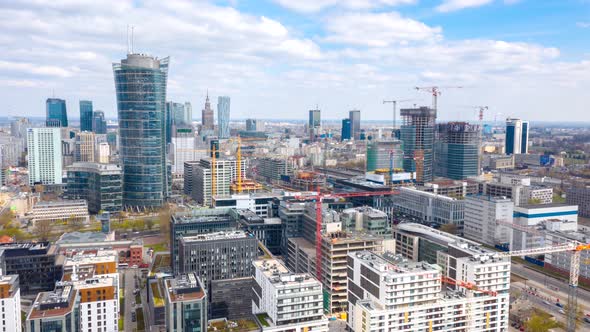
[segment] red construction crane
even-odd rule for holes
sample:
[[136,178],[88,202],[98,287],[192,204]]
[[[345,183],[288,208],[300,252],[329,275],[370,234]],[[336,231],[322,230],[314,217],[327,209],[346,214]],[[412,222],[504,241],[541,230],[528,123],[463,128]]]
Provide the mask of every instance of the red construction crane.
[[446,86],[442,87],[436,86],[430,86],[428,87],[415,87],[416,90],[421,91],[425,91],[431,93],[433,98],[433,109],[437,111],[437,99],[441,94],[440,88],[441,89],[460,88],[464,88],[461,86]]
[[322,252],[321,248],[322,238],[321,232],[322,228],[322,201],[327,198],[345,198],[358,197],[381,196],[399,194],[399,191],[395,190],[388,191],[366,192],[338,193],[331,193],[323,194],[318,190],[316,196],[297,196],[294,198],[301,200],[314,199],[316,206],[315,205],[316,219],[316,270],[317,278],[321,283],[322,279]]

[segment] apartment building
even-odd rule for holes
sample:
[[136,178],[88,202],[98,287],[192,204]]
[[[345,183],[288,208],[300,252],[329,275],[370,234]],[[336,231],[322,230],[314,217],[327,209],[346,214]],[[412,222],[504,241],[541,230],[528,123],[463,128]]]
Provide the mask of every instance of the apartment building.
[[25,327],[25,332],[64,331],[76,331],[79,325],[78,315],[80,314],[78,305],[79,297],[78,291],[71,285],[66,285],[62,286],[58,286],[52,291],[39,293],[27,315]]
[[343,210],[340,218],[343,224],[343,228],[348,231],[365,232],[369,234],[382,235],[390,233],[391,228],[390,228],[387,214],[379,210],[366,206],[353,208]]
[[293,176],[293,165],[292,161],[287,158],[265,157],[259,159],[257,167],[258,173],[259,176],[263,177],[266,181],[271,182],[274,180],[280,180],[282,176]]
[[491,246],[510,243],[512,236],[512,228],[503,225],[497,222],[513,224],[513,211],[514,205],[512,201],[505,197],[477,196],[470,196],[465,198],[465,209],[464,232],[465,237]]
[[2,312],[2,319],[0,319],[0,331],[22,331],[21,304],[20,288],[18,275],[0,275],[0,309]]
[[253,292],[253,299],[252,312],[259,322],[263,332],[300,332],[311,331],[328,332],[328,320],[323,314],[323,297],[322,286],[320,282],[307,273],[298,274],[290,272],[280,261],[273,259],[268,260],[258,260],[253,262],[255,269],[255,281],[252,288]]
[[207,296],[204,288],[199,278],[196,273],[189,273],[187,274],[182,274],[173,278],[164,279],[166,320],[166,331],[171,332],[203,332],[207,331]]
[[[232,182],[237,179],[237,160],[233,158],[216,158],[214,163],[211,158],[202,158],[197,165],[190,162],[185,162],[184,186],[189,188],[192,197],[196,202],[205,206],[212,206],[212,196],[227,196],[231,195],[230,187]],[[241,165],[241,174],[246,174],[246,168],[247,160],[242,158]]]

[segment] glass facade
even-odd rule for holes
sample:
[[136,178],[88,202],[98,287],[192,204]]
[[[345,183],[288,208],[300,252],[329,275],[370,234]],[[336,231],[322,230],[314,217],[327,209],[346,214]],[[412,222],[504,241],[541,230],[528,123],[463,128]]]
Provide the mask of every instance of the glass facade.
[[79,104],[80,112],[80,130],[83,131],[92,131],[93,129],[93,106],[92,101],[84,100],[80,100]]
[[218,99],[218,122],[219,138],[230,138],[230,128],[229,124],[230,120],[230,97],[224,96],[220,96]]
[[46,125],[49,127],[67,127],[68,125],[67,115],[66,104],[65,100],[56,98],[48,98],[46,101]]
[[67,175],[65,196],[69,199],[85,199],[88,203],[88,209],[91,214],[96,214],[101,211],[114,212],[122,211],[122,176],[121,169],[115,165],[109,165],[94,163],[76,163],[66,169]]
[[516,130],[515,125],[510,124],[506,126],[506,134],[505,153],[508,155],[514,154],[514,144],[515,132]]
[[525,154],[528,153],[528,130],[529,122],[527,121],[523,121],[522,124],[521,146],[521,153]]
[[117,98],[120,140],[120,158],[123,168],[123,204],[125,208],[156,208],[162,206],[168,193],[168,181],[166,159],[166,124],[165,107],[167,78],[169,58],[159,59],[148,56],[136,54],[128,54],[126,59],[113,65]]
[[350,136],[356,140],[360,140],[360,131],[361,133],[360,125],[360,110],[351,110],[350,112],[349,110],[350,128]]
[[106,134],[107,132],[107,127],[104,112],[101,111],[97,111],[93,113],[92,124],[92,130],[97,134]]
[[400,111],[403,122],[400,132],[400,137],[403,144],[403,149],[404,157],[403,164],[405,172],[415,172],[417,182],[421,183],[428,182],[433,180],[433,169],[435,128],[436,110],[426,107],[411,109],[403,109]]
[[350,140],[351,136],[351,123],[350,119],[343,119],[342,122],[341,139],[344,140]]

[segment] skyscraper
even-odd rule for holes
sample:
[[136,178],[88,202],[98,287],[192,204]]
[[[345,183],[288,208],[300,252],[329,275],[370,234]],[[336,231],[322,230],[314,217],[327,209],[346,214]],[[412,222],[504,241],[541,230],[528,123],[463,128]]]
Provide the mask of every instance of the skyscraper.
[[189,124],[186,120],[185,107],[185,105],[181,103],[171,102],[167,102],[165,107],[169,108],[172,122],[172,124],[177,126]]
[[218,129],[219,133],[218,135],[220,139],[229,138],[230,136],[230,128],[229,124],[230,120],[230,97],[226,96],[219,96],[218,99]]
[[66,106],[65,100],[56,98],[48,98],[46,101],[46,126],[51,127],[67,127],[68,125]]
[[309,110],[308,131],[308,135],[309,133],[310,140],[314,140],[316,136],[319,136],[319,132],[321,127],[321,112],[318,108],[314,110]]
[[360,140],[360,131],[361,133],[360,125],[360,110],[351,110],[350,112],[349,110],[350,128],[350,136],[356,140]]
[[213,130],[214,128],[214,113],[212,109],[211,110],[210,102],[208,94],[207,95],[204,109],[202,111],[202,129],[205,130]]
[[506,131],[505,152],[507,155],[518,154],[524,153],[524,154],[528,153],[529,122],[520,119],[508,118],[506,121]]
[[92,132],[85,132],[87,131],[77,133],[75,139],[75,147],[74,156],[76,162],[95,162],[95,134]]
[[84,100],[80,100],[79,102],[80,114],[80,130],[83,131],[92,131],[93,129],[93,106],[92,101]]
[[246,122],[246,131],[253,132],[263,132],[264,130],[264,122],[258,119],[247,119]]
[[166,160],[166,125],[165,108],[166,92],[169,58],[158,59],[150,56],[138,54],[127,54],[127,58],[113,64],[117,97],[120,141],[120,158],[123,168],[123,207],[140,208],[156,208],[162,205],[168,193],[168,176]]
[[58,128],[30,128],[27,130],[28,152],[29,185],[34,185],[35,183],[50,184],[62,184],[62,153],[61,130]]
[[193,124],[192,123],[192,106],[190,102],[185,102],[184,107],[184,111],[185,117],[184,122],[189,125]]
[[426,107],[409,109],[401,109],[400,113],[403,122],[400,135],[403,145],[404,158],[403,163],[405,172],[415,172],[415,178],[417,182],[422,183],[432,181],[433,177],[433,152],[434,138],[436,114],[436,110]]
[[351,123],[350,119],[346,118],[342,120],[341,140],[350,140],[351,136]]
[[435,175],[452,179],[460,180],[479,175],[479,156],[480,150],[479,146],[480,138],[480,126],[462,122],[451,122],[449,123],[439,124],[437,128],[435,144],[435,154],[434,169]]
[[92,131],[96,134],[106,134],[107,132],[107,127],[104,112],[98,110],[94,112],[92,120]]

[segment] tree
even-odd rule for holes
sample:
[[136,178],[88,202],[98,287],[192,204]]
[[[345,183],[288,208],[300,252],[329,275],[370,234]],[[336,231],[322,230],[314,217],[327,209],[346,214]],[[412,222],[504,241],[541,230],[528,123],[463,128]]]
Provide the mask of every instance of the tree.
[[160,212],[158,216],[158,220],[160,228],[160,232],[163,237],[165,242],[168,243],[170,238],[170,225],[172,214],[172,213],[169,208],[170,207],[164,207]]
[[81,219],[76,217],[73,215],[71,215],[67,220],[67,224],[71,230],[80,230],[82,227],[82,221]]
[[40,220],[35,223],[33,230],[33,234],[42,241],[48,241],[54,227],[53,223],[49,220]]
[[441,224],[440,230],[451,234],[456,234],[457,230],[457,226],[454,224],[443,224],[442,226]]
[[154,221],[151,217],[145,220],[145,226],[148,230],[152,230],[154,226]]
[[7,227],[14,219],[14,215],[11,210],[6,210],[5,212],[0,215],[0,226]]

